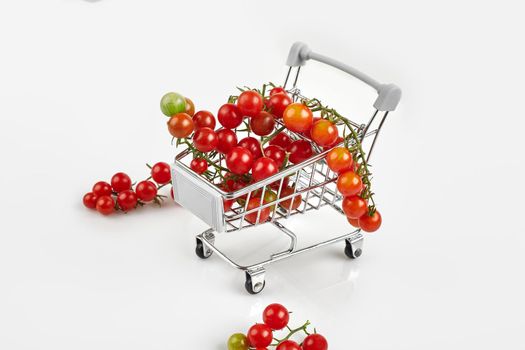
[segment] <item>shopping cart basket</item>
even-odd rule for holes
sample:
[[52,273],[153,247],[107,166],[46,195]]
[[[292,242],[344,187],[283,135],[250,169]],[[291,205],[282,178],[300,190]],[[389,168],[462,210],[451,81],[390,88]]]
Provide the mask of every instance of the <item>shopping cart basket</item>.
[[[343,197],[338,193],[336,185],[337,175],[330,170],[324,160],[328,151],[313,145],[318,153],[304,162],[289,167],[270,177],[238,190],[230,192],[225,191],[190,169],[188,165],[192,154],[191,149],[186,149],[177,155],[172,168],[172,172],[175,200],[205,222],[211,228],[196,236],[196,254],[201,258],[207,258],[214,253],[236,268],[245,272],[246,279],[245,287],[249,293],[254,294],[261,292],[265,285],[265,266],[272,263],[318,248],[341,241],[346,241],[345,252],[349,258],[358,258],[362,253],[363,235],[358,228],[340,236],[298,249],[297,244],[297,235],[282,224],[290,217],[328,206],[343,214],[340,204]],[[378,96],[374,103],[374,112],[366,124],[361,124],[345,119],[354,129],[365,150],[368,161],[380,131],[389,112],[395,109],[401,97],[401,90],[394,84],[382,84],[348,65],[311,51],[305,43],[295,43],[291,48],[287,61],[288,71],[283,87],[287,88],[290,79],[294,76],[292,87],[287,90],[295,101],[306,99],[297,87],[298,78],[302,66],[310,59],[324,63],[339,69],[366,83],[377,91]],[[216,234],[236,231],[262,224],[273,225],[290,238],[290,244],[288,248],[272,255],[265,260],[248,266],[240,265],[215,246]],[[262,199],[271,186],[277,193],[275,201],[266,204]],[[293,193],[281,197],[281,190],[287,186],[286,182],[293,182]],[[251,197],[258,191],[259,205],[254,208],[247,207]],[[303,135],[285,130],[293,140],[302,139],[310,140]],[[223,202],[232,200],[236,203],[229,211],[225,212]],[[260,223],[261,211],[266,212],[270,209],[270,218]],[[217,155],[216,166],[224,166],[224,158]],[[293,202],[300,199],[300,206],[291,210]]]

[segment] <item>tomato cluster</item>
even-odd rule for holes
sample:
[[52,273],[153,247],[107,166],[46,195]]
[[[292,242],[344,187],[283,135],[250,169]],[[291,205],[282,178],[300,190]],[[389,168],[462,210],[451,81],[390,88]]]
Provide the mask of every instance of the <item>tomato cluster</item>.
[[[274,303],[267,306],[262,313],[263,323],[258,323],[250,327],[247,334],[241,333],[232,334],[229,338],[227,344],[229,350],[246,350],[251,349],[264,350],[271,346],[278,350],[328,350],[328,344],[325,337],[315,332],[311,333],[308,331],[309,321],[297,328],[293,329],[289,327],[290,312],[281,304]],[[300,332],[306,335],[301,342],[297,342],[291,339],[293,335]],[[286,329],[289,333],[281,339],[274,337],[275,332]]]
[[[171,173],[170,166],[164,162],[159,162],[150,167],[150,176],[148,179],[138,182],[133,190],[133,184],[131,179],[125,172],[119,172],[113,175],[109,183],[102,181],[95,183],[91,192],[86,193],[83,197],[83,202],[84,206],[90,209],[95,209],[100,213],[104,215],[108,215],[112,214],[116,211],[128,212],[147,203],[152,202],[159,204],[166,197],[158,194],[158,190],[171,182]],[[150,177],[153,181],[149,181]],[[172,197],[173,193],[171,189]]]

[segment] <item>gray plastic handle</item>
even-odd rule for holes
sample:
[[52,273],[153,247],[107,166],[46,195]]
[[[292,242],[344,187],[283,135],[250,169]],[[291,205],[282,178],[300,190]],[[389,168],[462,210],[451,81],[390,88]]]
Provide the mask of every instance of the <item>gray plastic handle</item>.
[[400,101],[402,93],[400,88],[393,84],[382,84],[376,80],[356,69],[350,66],[331,58],[314,52],[304,43],[300,42],[296,42],[291,47],[286,64],[291,67],[297,67],[305,65],[306,61],[310,59],[321,62],[341,70],[349,74],[362,81],[376,90],[379,95],[374,103],[374,107],[380,111],[394,111]]

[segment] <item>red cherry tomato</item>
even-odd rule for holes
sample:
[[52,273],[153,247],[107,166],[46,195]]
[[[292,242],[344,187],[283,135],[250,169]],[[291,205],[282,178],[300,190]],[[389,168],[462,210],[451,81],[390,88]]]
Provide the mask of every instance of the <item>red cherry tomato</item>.
[[192,119],[194,124],[195,129],[206,127],[211,129],[215,129],[216,123],[214,115],[211,112],[204,110],[201,111],[199,111],[193,115]]
[[283,190],[284,189],[288,186],[289,182],[289,177],[285,177],[283,180],[282,187],[281,184],[281,180],[278,180],[274,182],[269,185],[270,187],[271,188],[276,191],[279,191],[279,189],[281,186]]
[[115,203],[112,197],[108,195],[102,195],[97,199],[96,206],[96,210],[102,214],[105,215],[109,215],[113,213],[115,209],[114,210]]
[[263,348],[269,346],[273,339],[273,334],[271,328],[264,324],[256,324],[251,327],[248,332],[247,336],[249,343],[251,347],[259,348]]
[[153,201],[152,200],[156,198],[157,192],[157,188],[153,182],[149,181],[145,180],[147,181],[142,181],[137,184],[135,190],[136,193],[139,199],[145,202]]
[[235,146],[226,156],[226,164],[228,168],[232,173],[240,175],[248,173],[250,170],[254,160],[254,158],[251,152],[245,148],[239,146]]
[[87,193],[83,196],[83,202],[84,206],[90,209],[96,209],[96,204],[98,197],[94,194],[91,192]]
[[297,343],[295,341],[289,340],[285,340],[278,345],[275,350],[302,350],[301,346]]
[[[301,204],[302,200],[302,196],[298,193],[297,195],[293,197],[283,201],[279,203],[280,207],[286,210],[296,210]],[[286,187],[288,188],[283,188],[281,191],[280,198],[283,198],[292,195],[294,191],[294,187]]]
[[173,137],[180,138],[185,138],[189,136],[193,132],[194,128],[193,120],[188,114],[184,113],[177,113],[171,117],[167,123],[169,132]]
[[302,345],[302,349],[305,350],[327,350],[328,348],[328,344],[325,338],[320,334],[315,333],[315,334],[308,335],[304,340]]
[[170,165],[164,162],[159,162],[155,164],[154,164],[152,168],[151,169],[151,176],[156,183],[160,185],[166,184],[170,182],[171,180],[171,170]]
[[330,145],[326,146],[323,147],[323,150],[327,150],[332,148],[342,143],[345,140],[340,136],[338,136],[334,143]]
[[268,305],[263,312],[263,319],[264,323],[274,330],[280,330],[284,328],[288,324],[289,320],[289,313],[287,309],[283,305],[276,303]]
[[190,163],[190,168],[197,173],[200,174],[204,173],[208,168],[208,164],[206,160],[203,158],[194,158]]
[[232,206],[233,206],[234,200],[232,199],[229,200],[223,199],[223,203],[224,211],[225,213],[231,210]]
[[193,116],[195,112],[195,108],[194,104],[192,100],[188,98],[185,98],[185,113],[193,117]]
[[348,149],[344,147],[337,147],[328,152],[326,156],[327,165],[333,172],[340,173],[352,169],[353,160],[352,155]]
[[357,219],[347,217],[347,221],[353,226],[356,228],[359,228],[359,220]]
[[218,137],[216,133],[210,128],[201,128],[196,130],[193,137],[193,141],[195,148],[202,152],[208,152],[213,150],[217,147],[218,141]]
[[[259,220],[257,222],[258,211],[253,212],[245,215],[245,219],[252,224],[261,223],[265,222],[269,218],[271,211],[271,207],[265,207],[260,210]],[[248,211],[259,207],[266,202],[259,197],[254,198],[251,197],[245,210]],[[263,345],[266,346],[268,345]]]
[[114,174],[112,178],[111,179],[111,186],[114,191],[118,193],[119,192],[123,191],[128,190],[131,188],[132,184],[130,177],[126,174],[122,172],[117,172],[119,173]]
[[327,120],[320,120],[314,123],[310,131],[311,135],[311,139],[315,142],[320,146],[328,146],[332,144],[337,141],[338,135],[338,130],[336,126],[331,122]]
[[313,155],[313,150],[310,143],[305,140],[296,140],[289,146],[287,150],[290,154],[289,159],[293,164],[297,164],[302,162],[309,158]]
[[92,191],[93,194],[98,197],[105,196],[109,196],[112,194],[112,190],[111,186],[107,182],[101,181],[99,181],[93,186]]
[[241,124],[243,120],[243,116],[241,112],[238,107],[234,104],[227,103],[221,106],[217,114],[218,120],[221,125],[229,129],[233,129],[237,127]]
[[120,208],[124,211],[126,212],[135,209],[138,202],[138,197],[136,193],[132,190],[127,190],[120,192],[117,197],[117,203]]
[[269,141],[270,145],[274,145],[279,146],[286,150],[291,144],[292,142],[291,138],[284,132],[280,132],[274,137]]
[[250,128],[256,135],[263,136],[269,135],[273,130],[275,126],[275,120],[274,116],[267,112],[262,111],[250,119]]
[[279,169],[275,161],[268,157],[261,157],[254,162],[252,168],[252,176],[255,181],[259,181],[269,177],[277,173]]
[[286,159],[286,154],[285,150],[281,147],[276,145],[270,145],[264,149],[264,154],[265,156],[274,160],[278,167],[278,168],[282,168]]
[[287,94],[286,90],[284,88],[280,87],[274,87],[270,92],[270,96],[272,96],[276,94],[281,93]]
[[285,93],[277,93],[270,96],[266,103],[266,107],[268,108],[269,112],[273,114],[277,118],[282,118],[285,110],[292,102],[292,99]]
[[290,130],[296,132],[304,132],[310,129],[313,123],[313,115],[311,110],[305,105],[301,103],[293,103],[288,106],[283,113],[283,120],[286,127]]
[[373,232],[380,228],[382,222],[382,218],[379,212],[379,211],[376,210],[371,216],[367,213],[359,218],[358,220],[359,226],[362,230],[368,232]]
[[239,141],[238,146],[245,148],[251,152],[255,160],[262,156],[261,144],[260,143],[256,138],[252,137],[246,137]]
[[357,219],[367,213],[368,209],[367,202],[362,198],[358,196],[350,196],[344,198],[342,202],[342,208],[347,217],[350,218]]
[[363,184],[361,178],[355,172],[351,171],[347,171],[340,174],[337,181],[337,188],[343,196],[351,196],[359,194],[363,188]]
[[235,132],[230,129],[221,129],[216,132],[218,139],[218,143],[216,147],[217,151],[223,154],[225,154],[229,153],[231,149],[237,145],[237,137],[235,133]]
[[242,115],[252,117],[256,116],[262,110],[263,106],[263,101],[262,97],[258,92],[250,90],[242,92],[239,96],[237,100],[237,105],[242,114]]

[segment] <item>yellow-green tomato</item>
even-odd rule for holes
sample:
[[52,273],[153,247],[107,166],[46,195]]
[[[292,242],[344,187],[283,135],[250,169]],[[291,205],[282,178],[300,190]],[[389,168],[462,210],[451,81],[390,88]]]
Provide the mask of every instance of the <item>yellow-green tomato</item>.
[[228,350],[248,350],[249,347],[247,338],[244,334],[240,333],[236,333],[236,334],[231,335],[229,339],[228,340]]
[[186,102],[185,98],[181,95],[177,93],[173,92],[169,92],[164,95],[161,100],[160,105],[162,113],[167,116],[170,117],[178,113],[185,112],[186,108]]
[[[265,191],[264,198],[264,202],[267,203],[271,203],[276,201],[277,199],[277,194],[273,191],[268,189]],[[273,206],[268,207],[272,210],[274,209],[275,205],[271,205]]]

